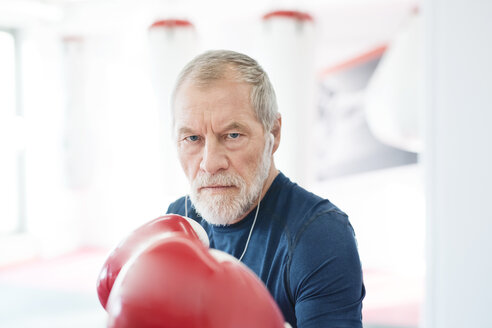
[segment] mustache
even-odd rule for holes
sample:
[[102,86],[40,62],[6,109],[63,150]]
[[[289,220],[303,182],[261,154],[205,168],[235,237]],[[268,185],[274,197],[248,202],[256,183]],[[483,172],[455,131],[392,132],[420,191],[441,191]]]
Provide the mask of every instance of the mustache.
[[207,173],[199,173],[196,177],[193,182],[193,188],[197,189],[213,185],[232,186],[241,186],[245,184],[245,182],[240,176],[230,173],[223,172],[221,173],[217,173],[212,175]]

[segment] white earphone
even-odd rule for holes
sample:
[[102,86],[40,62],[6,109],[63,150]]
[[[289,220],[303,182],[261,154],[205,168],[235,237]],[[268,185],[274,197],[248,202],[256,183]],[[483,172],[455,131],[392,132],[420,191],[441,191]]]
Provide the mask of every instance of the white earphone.
[[274,141],[274,137],[273,133],[270,133],[269,140],[270,138],[269,143],[269,153],[271,153],[273,149]]

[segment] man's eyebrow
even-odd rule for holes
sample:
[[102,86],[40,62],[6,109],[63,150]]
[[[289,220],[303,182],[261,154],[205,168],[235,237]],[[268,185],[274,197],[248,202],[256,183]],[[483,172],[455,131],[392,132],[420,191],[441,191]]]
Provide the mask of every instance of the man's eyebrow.
[[[222,130],[223,131],[237,130],[242,132],[249,131],[248,127],[247,126],[236,121],[234,121],[225,126]],[[196,132],[192,129],[188,127],[184,126],[180,127],[177,131],[177,135],[195,134]]]
[[178,135],[189,134],[193,134],[194,132],[191,128],[187,127],[182,127],[178,129],[177,133]]
[[245,131],[249,129],[245,126],[245,125],[235,121],[236,122],[232,122],[225,127],[224,129],[225,131],[234,130]]

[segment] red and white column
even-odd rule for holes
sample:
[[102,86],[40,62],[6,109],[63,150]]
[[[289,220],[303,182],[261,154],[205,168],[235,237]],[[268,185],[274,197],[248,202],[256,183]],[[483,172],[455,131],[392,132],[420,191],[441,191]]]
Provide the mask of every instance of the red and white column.
[[182,68],[197,54],[198,48],[198,42],[195,28],[192,23],[186,20],[174,19],[168,19],[155,21],[149,28],[148,35],[150,62],[150,72],[155,91],[158,108],[159,126],[160,149],[162,161],[163,182],[165,186],[174,186],[171,188],[165,188],[166,192],[172,192],[171,198],[178,194],[186,193],[188,190],[188,184],[176,158],[176,151],[175,146],[172,140],[172,119],[170,102],[173,88],[177,77]]
[[305,183],[309,176],[310,130],[315,110],[315,95],[316,83],[314,55],[314,20],[309,14],[297,11],[274,11],[263,16],[261,45],[260,62],[268,73],[276,92],[279,110],[282,116],[282,133],[280,146],[275,156],[276,166],[293,180],[301,184]]

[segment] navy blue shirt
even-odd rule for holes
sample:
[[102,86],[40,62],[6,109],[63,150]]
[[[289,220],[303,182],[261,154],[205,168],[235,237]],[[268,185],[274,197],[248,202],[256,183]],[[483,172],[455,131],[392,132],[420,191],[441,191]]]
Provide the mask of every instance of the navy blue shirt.
[[[281,309],[285,319],[295,328],[362,327],[362,303],[365,293],[360,262],[353,229],[349,222],[347,215],[327,200],[310,193],[291,181],[280,172],[261,201],[257,219],[248,248],[242,262],[254,271],[265,284]],[[218,226],[209,224],[198,215],[188,200],[188,216],[201,224],[208,233],[211,247],[224,251],[238,258],[243,252],[256,210],[252,210],[243,220],[229,226]],[[168,209],[168,213],[185,215],[185,196],[171,204]]]

